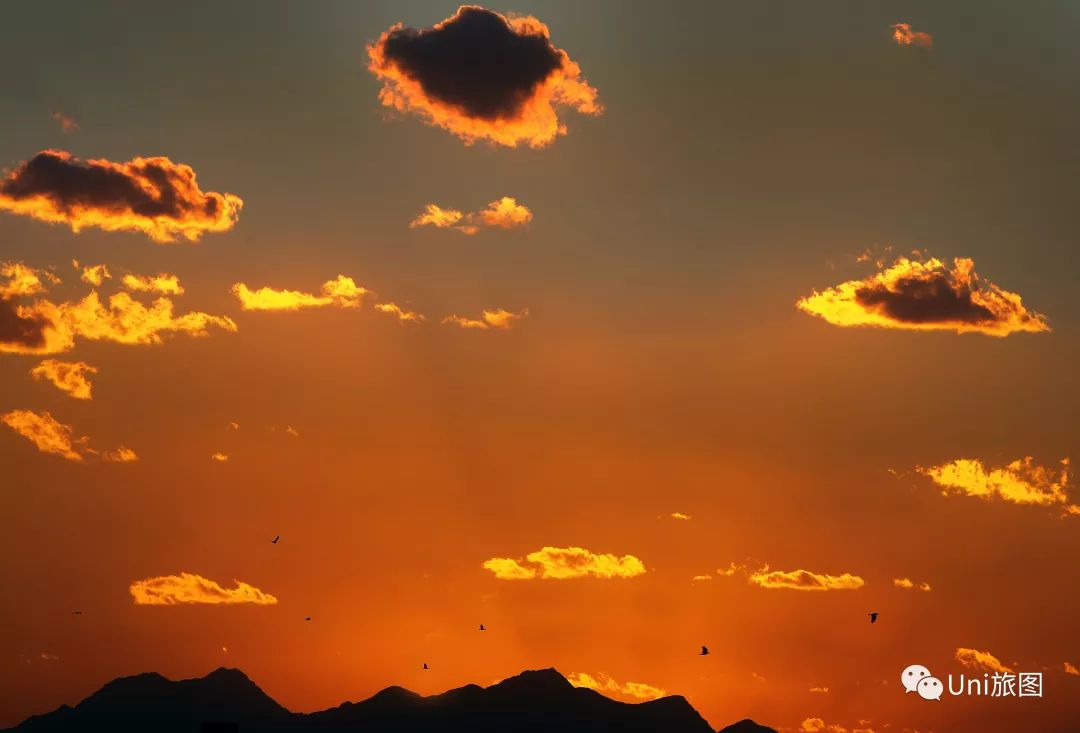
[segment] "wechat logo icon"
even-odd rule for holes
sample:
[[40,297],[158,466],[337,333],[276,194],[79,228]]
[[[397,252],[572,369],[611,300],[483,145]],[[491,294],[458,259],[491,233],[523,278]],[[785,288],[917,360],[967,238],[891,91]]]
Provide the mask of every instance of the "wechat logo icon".
[[928,668],[921,665],[910,665],[902,671],[901,682],[905,689],[906,693],[914,692],[924,699],[929,700],[940,700],[944,690],[944,686],[938,678],[932,676]]

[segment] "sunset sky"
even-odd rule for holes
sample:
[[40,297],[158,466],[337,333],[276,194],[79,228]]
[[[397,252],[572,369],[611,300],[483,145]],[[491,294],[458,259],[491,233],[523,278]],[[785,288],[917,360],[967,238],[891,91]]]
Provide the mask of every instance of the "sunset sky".
[[[548,666],[625,701],[681,693],[717,728],[747,716],[782,730],[835,733],[1064,731],[1080,722],[1080,490],[1076,483],[1080,302],[1076,297],[1080,143],[1080,8],[1074,3],[788,0],[682,3],[534,2],[459,11],[454,2],[19,2],[7,5],[0,36],[0,468],[0,727],[81,699],[114,677],[153,670],[175,679],[237,666],[287,708],[305,712],[364,698],[393,683],[426,695]],[[1003,669],[1044,673],[1043,699],[919,698],[900,686],[901,670],[918,662],[942,677]]]

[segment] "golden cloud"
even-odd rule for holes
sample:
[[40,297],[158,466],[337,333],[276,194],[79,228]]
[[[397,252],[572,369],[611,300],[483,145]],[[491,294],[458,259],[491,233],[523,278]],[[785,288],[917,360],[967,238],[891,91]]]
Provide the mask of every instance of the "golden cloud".
[[93,265],[81,267],[77,260],[73,260],[72,263],[76,270],[81,270],[80,279],[86,283],[96,287],[101,286],[105,280],[111,278],[111,274],[107,266],[103,264]]
[[898,23],[891,26],[892,36],[895,42],[901,46],[919,46],[928,47],[932,46],[933,40],[931,34],[920,31],[913,31],[910,24],[906,23]]
[[374,306],[377,311],[393,315],[402,323],[412,322],[417,323],[424,321],[425,317],[421,314],[408,310],[404,309],[392,302],[380,303]]
[[[869,725],[869,721],[859,721],[859,727],[849,729],[842,725],[838,724],[827,724],[822,718],[805,718],[798,729],[799,733],[875,733],[874,729],[867,727],[861,727]],[[828,688],[824,688],[826,692]]]
[[210,457],[210,459],[216,462],[228,462],[230,457],[226,454],[219,452],[214,452]]
[[646,570],[641,560],[631,555],[619,557],[612,554],[596,554],[579,547],[558,548],[547,546],[540,550],[530,553],[522,560],[507,558],[491,558],[483,563],[483,567],[495,574],[496,578],[503,580],[554,579],[558,580],[587,577],[606,578],[628,578],[644,574]]
[[95,290],[79,301],[58,304],[42,298],[30,304],[18,305],[11,301],[0,301],[0,353],[49,354],[61,353],[72,349],[77,338],[108,341],[124,344],[160,344],[165,334],[182,333],[192,336],[205,336],[211,326],[233,332],[238,329],[231,319],[198,312],[175,315],[173,301],[163,297],[157,299],[149,306],[133,299],[128,293],[117,293],[109,297],[108,306],[102,304]]
[[71,461],[82,462],[86,456],[97,457],[108,462],[131,462],[137,460],[135,452],[124,446],[112,451],[100,452],[89,447],[89,437],[75,437],[73,428],[58,421],[47,411],[39,413],[28,410],[15,410],[0,416],[0,421],[7,425],[20,435],[31,441],[40,452],[58,455]]
[[633,682],[620,683],[601,673],[595,677],[587,673],[578,672],[569,674],[567,679],[575,687],[590,689],[613,696],[638,700],[654,700],[668,695],[665,690],[645,683]]
[[240,198],[229,193],[204,192],[199,188],[194,170],[190,166],[174,163],[166,157],[137,158],[119,163],[101,159],[83,161],[64,151],[45,150],[19,165],[0,181],[0,209],[51,223],[67,224],[76,234],[88,226],[110,231],[140,231],[159,243],[174,242],[179,236],[194,242],[207,232],[223,232],[234,227],[243,204]]
[[129,290],[136,292],[153,292],[166,295],[182,295],[185,291],[176,275],[164,273],[160,273],[156,275],[146,276],[134,274],[127,274],[122,279],[123,286]]
[[278,602],[274,596],[244,582],[234,581],[235,588],[225,588],[216,582],[195,574],[183,572],[178,575],[159,576],[133,582],[129,589],[136,605],[221,604],[243,604],[272,605]]
[[950,493],[970,496],[988,500],[996,498],[1009,503],[1054,507],[1061,507],[1066,514],[1076,514],[1080,508],[1070,503],[1067,493],[1070,477],[1070,462],[1068,458],[1062,460],[1060,470],[1037,465],[1032,457],[1028,456],[998,468],[988,468],[980,460],[962,458],[937,466],[916,468],[918,472],[930,478],[934,483],[943,488],[946,495]]
[[102,459],[111,462],[122,462],[120,463],[134,462],[138,460],[137,454],[131,449],[121,446],[115,450],[106,452],[102,454]]
[[483,310],[480,319],[473,319],[455,315],[445,316],[442,323],[456,325],[462,328],[482,330],[495,329],[508,330],[515,321],[528,317],[529,310],[525,309],[517,313],[510,312],[502,309]]
[[409,223],[410,228],[429,226],[437,228],[452,228],[469,235],[477,233],[481,228],[493,228],[510,229],[525,226],[533,219],[532,212],[525,206],[518,203],[515,198],[506,196],[492,202],[484,210],[467,213],[452,209],[445,209],[435,204],[428,204],[423,212]]
[[92,384],[86,375],[98,373],[98,369],[83,362],[68,362],[52,359],[45,359],[30,371],[31,376],[36,380],[49,382],[62,391],[77,399],[88,400],[92,398]]
[[60,423],[48,412],[35,413],[29,410],[16,410],[0,415],[0,420],[17,433],[30,441],[42,452],[57,455],[72,461],[83,461],[82,453],[88,440],[86,437],[76,438],[71,427]]
[[922,591],[927,592],[931,590],[931,586],[927,582],[922,582],[917,584],[909,578],[899,578],[892,580],[895,587],[903,589],[912,589],[917,588]]
[[852,280],[798,300],[796,304],[799,309],[837,326],[858,326],[928,331],[935,330],[976,333],[1000,337],[1019,332],[1042,332],[1051,330],[1044,316],[1026,310],[1019,295],[1006,291],[987,281],[981,281],[975,273],[973,259],[956,258],[950,270],[940,260],[932,258],[922,261],[900,257],[887,269],[861,280]]
[[1080,670],[1077,669],[1077,667],[1067,661],[1063,663],[1064,672],[1069,675],[1080,676]]
[[458,228],[467,233],[474,233],[476,229],[466,230],[458,225],[465,216],[462,211],[451,209],[445,209],[435,204],[427,204],[424,211],[410,222],[409,227],[414,228],[429,226],[437,228]]
[[674,512],[670,514],[671,518],[679,520],[690,520],[692,516],[679,512]]
[[581,77],[580,67],[562,50],[551,44],[549,27],[530,15],[508,17],[481,7],[464,5],[452,16],[423,31],[396,24],[368,46],[369,69],[383,84],[378,96],[383,105],[399,112],[415,114],[428,124],[446,129],[469,145],[481,140],[514,148],[521,142],[536,148],[544,147],[568,130],[557,114],[556,106],[567,106],[590,116],[603,113],[596,90]]
[[39,294],[47,291],[48,287],[60,282],[59,278],[49,271],[32,268],[21,262],[5,262],[0,265],[0,275],[4,280],[0,284],[0,299],[6,300]]
[[807,591],[855,590],[864,586],[865,582],[861,577],[848,573],[837,575],[821,574],[805,570],[781,571],[771,570],[766,566],[760,570],[749,574],[748,579],[750,583],[768,589],[785,589]]
[[272,288],[267,286],[252,291],[245,283],[234,283],[232,290],[239,300],[243,310],[254,311],[294,311],[305,308],[333,306],[343,308],[354,308],[360,306],[363,298],[369,291],[355,283],[352,278],[339,274],[337,277],[322,284],[320,295],[299,291]]
[[1013,670],[1005,665],[992,654],[988,652],[965,648],[957,648],[955,652],[955,659],[962,665],[967,668],[979,671],[1002,673],[1009,673]]

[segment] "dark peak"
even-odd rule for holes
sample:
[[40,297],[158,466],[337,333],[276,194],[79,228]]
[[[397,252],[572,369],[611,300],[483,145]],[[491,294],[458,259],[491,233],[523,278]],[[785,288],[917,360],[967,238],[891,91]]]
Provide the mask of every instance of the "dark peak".
[[491,687],[498,688],[506,686],[537,689],[547,689],[558,690],[573,689],[572,685],[563,675],[553,668],[537,670],[526,670],[517,675],[506,679]]
[[95,695],[119,690],[157,688],[168,684],[170,681],[162,675],[155,672],[149,672],[117,678],[106,683]]
[[761,725],[750,719],[744,719],[719,730],[718,733],[778,733],[775,729]]
[[242,671],[236,668],[219,667],[202,678],[203,681],[207,681],[237,683],[246,683],[255,684]]
[[420,695],[403,687],[395,685],[382,689],[370,698],[370,700],[391,701],[413,701],[419,699]]

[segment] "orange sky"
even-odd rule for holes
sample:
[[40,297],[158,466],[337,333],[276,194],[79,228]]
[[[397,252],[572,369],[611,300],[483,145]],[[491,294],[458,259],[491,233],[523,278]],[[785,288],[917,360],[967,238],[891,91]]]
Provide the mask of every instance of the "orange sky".
[[[982,7],[978,29],[961,10],[927,2],[841,11],[791,2],[767,12],[751,3],[701,4],[676,11],[646,5],[526,3],[509,29],[535,37],[552,70],[518,109],[483,118],[490,98],[449,106],[400,73],[368,69],[395,23],[422,29],[454,16],[455,6],[329,4],[224,9],[207,28],[204,6],[103,9],[18,9],[20,33],[0,40],[3,69],[35,67],[0,103],[15,134],[0,142],[0,509],[5,520],[0,539],[0,726],[81,699],[115,676],[153,670],[175,679],[234,665],[290,710],[323,709],[396,683],[425,694],[550,666],[620,698],[682,693],[716,728],[745,717],[786,730],[965,731],[1064,730],[1080,718],[1080,639],[1075,632],[1080,494],[1068,460],[1076,456],[1078,309],[1073,292],[1075,125],[1075,11]],[[900,671],[918,662],[940,676],[989,670],[993,661],[1016,671],[1044,672],[1044,698],[921,700],[902,691]],[[893,39],[898,22],[933,41]]]

